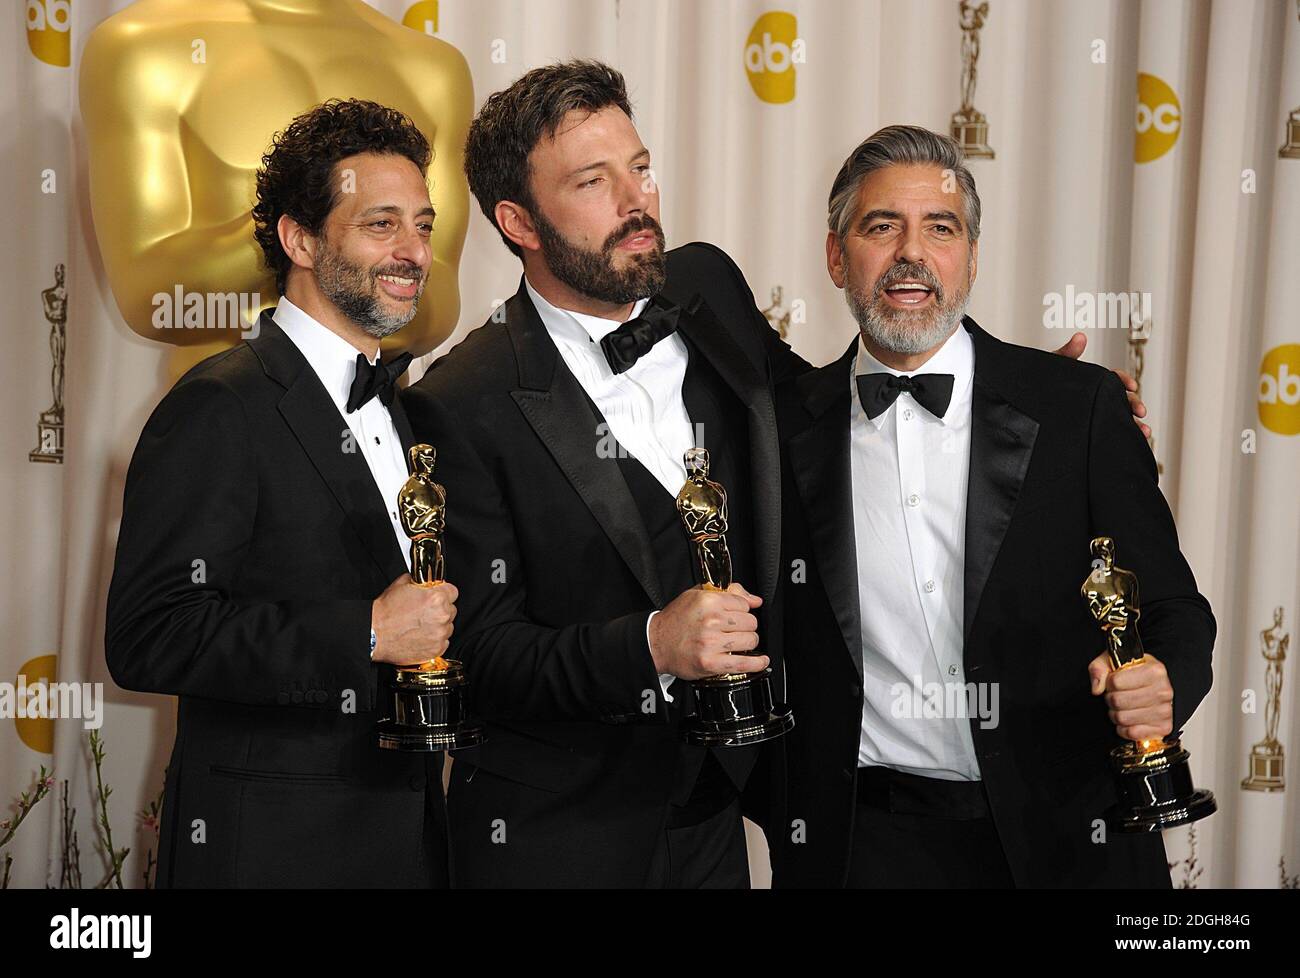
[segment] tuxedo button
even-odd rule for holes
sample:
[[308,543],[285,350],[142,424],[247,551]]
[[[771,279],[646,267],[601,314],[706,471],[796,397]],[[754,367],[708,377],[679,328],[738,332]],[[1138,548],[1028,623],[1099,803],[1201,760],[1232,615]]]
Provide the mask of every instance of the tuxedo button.
[[427,781],[425,777],[420,775],[414,775],[409,780],[410,789],[415,792],[420,792],[424,791],[427,785]]
[[904,420],[911,420],[914,416],[913,412],[910,408],[908,409],[904,409],[903,414]]
[[956,676],[958,673],[958,668],[955,664],[948,666],[948,676]]
[[920,498],[917,493],[910,493],[907,498],[907,504],[912,507],[919,506]]
[[933,593],[936,589],[936,583],[932,580],[927,580],[924,584],[924,590],[928,593]]

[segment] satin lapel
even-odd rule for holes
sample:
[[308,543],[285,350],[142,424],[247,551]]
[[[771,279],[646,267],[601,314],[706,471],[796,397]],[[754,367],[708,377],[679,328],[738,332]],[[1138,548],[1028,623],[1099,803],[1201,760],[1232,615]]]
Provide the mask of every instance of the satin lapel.
[[274,322],[269,313],[264,313],[257,339],[249,341],[269,375],[287,388],[277,407],[386,580],[391,581],[407,570],[389,519],[387,506],[360,449],[346,439],[347,425],[331,398],[296,346]]
[[403,449],[403,457],[409,460],[409,450],[415,444],[413,431],[410,424],[399,396],[394,398],[392,403],[389,407],[389,412]]
[[791,437],[785,444],[823,584],[857,674],[862,675],[860,611],[852,497],[851,451],[849,437],[850,377],[856,340],[849,353],[832,363],[802,376],[796,382],[812,421],[808,428]]
[[975,327],[972,331],[976,357],[972,404],[971,440],[966,518],[964,588],[964,638],[969,638],[985,585],[1008,528],[1030,461],[1039,425],[1036,421],[1016,408],[999,392],[1000,376],[991,360],[997,356],[996,341]]
[[759,596],[769,605],[774,601],[780,562],[781,517],[778,433],[770,386],[708,306],[698,295],[683,307],[678,326],[730,386],[747,410],[756,553]]
[[651,544],[640,513],[615,459],[600,457],[597,444],[611,440],[597,431],[598,422],[577,380],[564,363],[521,285],[520,293],[508,305],[506,326],[514,346],[520,374],[520,388],[510,392],[524,416],[656,607],[664,605]]

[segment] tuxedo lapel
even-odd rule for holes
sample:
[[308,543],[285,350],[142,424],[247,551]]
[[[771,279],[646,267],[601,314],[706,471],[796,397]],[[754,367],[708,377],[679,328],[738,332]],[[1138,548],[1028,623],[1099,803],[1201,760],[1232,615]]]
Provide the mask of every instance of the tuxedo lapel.
[[696,295],[682,309],[678,327],[723,378],[746,408],[750,451],[750,481],[754,512],[755,553],[758,593],[770,606],[775,596],[780,560],[780,537],[779,445],[775,414],[769,385],[702,298]]
[[389,412],[403,449],[403,457],[409,460],[410,449],[415,443],[413,431],[403,406],[401,396],[395,396],[389,408]]
[[360,448],[346,443],[343,432],[346,424],[317,376],[293,342],[278,328],[269,312],[263,312],[257,337],[248,341],[269,376],[286,389],[278,405],[281,414],[388,582],[406,572],[405,560],[397,544],[386,506]]
[[612,436],[598,433],[598,422],[578,381],[564,364],[521,283],[520,291],[507,304],[506,327],[514,349],[519,371],[519,387],[510,393],[524,416],[654,604],[661,608],[664,602],[650,541],[631,493],[614,458],[601,458],[597,452],[599,441],[612,441]]
[[801,376],[795,383],[812,422],[806,428],[789,438],[785,445],[823,585],[856,671],[862,675],[860,614],[852,494],[851,452],[849,438],[851,369],[857,340],[839,360]]
[[966,513],[964,588],[964,637],[969,638],[988,576],[1005,537],[1030,461],[1039,425],[1037,421],[1013,406],[1006,393],[1014,390],[1014,379],[1004,372],[998,342],[968,318],[965,325],[972,337],[975,357],[968,490]]

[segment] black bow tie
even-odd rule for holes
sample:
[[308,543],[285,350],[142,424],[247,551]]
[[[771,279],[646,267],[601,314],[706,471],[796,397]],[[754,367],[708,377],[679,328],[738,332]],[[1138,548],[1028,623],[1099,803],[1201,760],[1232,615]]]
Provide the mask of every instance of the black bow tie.
[[612,373],[619,374],[629,369],[658,342],[676,331],[681,309],[657,294],[647,304],[640,315],[624,323],[599,341]]
[[364,355],[359,353],[356,362],[356,373],[350,390],[345,413],[350,413],[360,408],[373,397],[378,396],[385,406],[391,405],[395,394],[396,381],[405,373],[413,357],[409,352],[404,352],[387,361],[372,365]]
[[861,404],[869,419],[873,419],[882,413],[906,390],[918,403],[937,418],[943,418],[950,402],[955,379],[953,374],[925,374],[897,376],[887,373],[858,374],[857,383]]

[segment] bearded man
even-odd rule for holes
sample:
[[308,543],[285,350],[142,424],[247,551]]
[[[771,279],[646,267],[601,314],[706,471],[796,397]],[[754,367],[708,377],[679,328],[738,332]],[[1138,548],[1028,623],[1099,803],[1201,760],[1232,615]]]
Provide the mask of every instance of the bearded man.
[[[844,163],[829,195],[826,264],[860,331],[839,360],[781,385],[776,394],[783,460],[784,560],[803,565],[807,574],[784,585],[785,657],[797,727],[786,740],[788,791],[780,832],[771,832],[775,886],[855,887],[1170,886],[1160,834],[1121,835],[1108,830],[1104,816],[1118,798],[1106,755],[1123,740],[1153,740],[1179,730],[1209,689],[1215,621],[1182,554],[1149,447],[1130,418],[1122,383],[1101,367],[1001,342],[964,315],[977,274],[981,208],[973,179],[954,140],[916,126],[890,126],[861,142]],[[1143,664],[1112,672],[1103,638],[1078,590],[1092,568],[1090,541],[1102,535],[1115,539],[1119,560],[1142,581],[1141,631],[1148,654]]]
[[378,750],[374,729],[383,680],[392,667],[426,662],[448,648],[457,591],[451,584],[417,588],[409,574],[408,542],[395,509],[413,439],[394,387],[411,355],[379,362],[380,341],[412,320],[429,271],[433,210],[426,183],[430,146],[409,117],[369,101],[328,101],[291,121],[276,137],[256,177],[255,236],[282,295],[273,312],[263,312],[254,337],[193,367],[165,396],[144,426],[127,475],[120,534],[107,611],[106,656],[113,679],[124,688],[179,696],[175,747],[166,773],[157,885],[172,887],[445,887],[447,860],[441,754],[408,754]]

